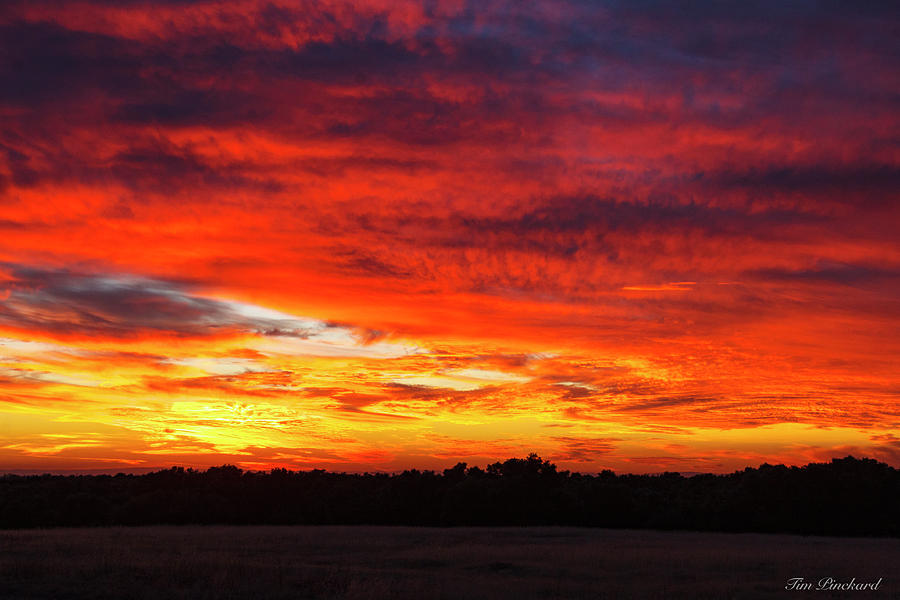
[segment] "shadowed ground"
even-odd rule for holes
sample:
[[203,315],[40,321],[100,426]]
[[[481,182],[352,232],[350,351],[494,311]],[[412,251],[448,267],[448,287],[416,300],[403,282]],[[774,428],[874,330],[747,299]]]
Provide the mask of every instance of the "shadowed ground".
[[[466,599],[593,598],[736,598],[837,597],[900,598],[900,539],[831,538],[772,535],[670,532],[558,528],[465,528],[351,527],[197,527],[193,526],[0,531],[0,598],[107,598],[231,598]],[[878,592],[785,591],[785,583],[790,577],[866,581],[885,578]]]

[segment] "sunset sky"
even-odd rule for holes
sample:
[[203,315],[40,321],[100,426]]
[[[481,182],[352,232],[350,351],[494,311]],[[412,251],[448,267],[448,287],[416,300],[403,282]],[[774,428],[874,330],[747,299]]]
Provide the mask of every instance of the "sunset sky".
[[5,1],[0,17],[0,471],[137,470],[175,465],[383,471],[479,464],[535,452],[565,468],[586,472],[730,471],[764,463],[802,464],[853,454],[900,465],[900,16],[896,2],[482,1],[239,2],[171,0]]

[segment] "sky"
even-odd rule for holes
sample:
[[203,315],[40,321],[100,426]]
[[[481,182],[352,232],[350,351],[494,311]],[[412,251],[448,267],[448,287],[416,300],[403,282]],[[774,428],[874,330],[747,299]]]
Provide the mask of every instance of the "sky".
[[802,464],[853,454],[900,466],[900,13],[896,2],[779,1],[717,2],[630,0],[357,1],[6,0],[0,14],[0,471],[137,471],[174,465],[372,471],[446,468],[460,461],[478,465],[535,452],[564,468],[585,472],[727,472],[764,463]]

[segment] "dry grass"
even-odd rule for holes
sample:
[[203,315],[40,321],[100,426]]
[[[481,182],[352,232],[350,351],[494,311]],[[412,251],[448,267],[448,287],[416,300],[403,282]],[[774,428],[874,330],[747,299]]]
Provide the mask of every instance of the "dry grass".
[[[118,599],[338,598],[347,599],[422,599],[641,598],[777,598],[803,596],[900,598],[900,540],[582,529],[570,528],[461,528],[453,529],[366,527],[222,527],[69,529],[0,532],[0,594],[1,598]],[[786,579],[801,576],[810,581],[829,576],[839,579],[886,579],[879,591],[843,593],[784,591]]]

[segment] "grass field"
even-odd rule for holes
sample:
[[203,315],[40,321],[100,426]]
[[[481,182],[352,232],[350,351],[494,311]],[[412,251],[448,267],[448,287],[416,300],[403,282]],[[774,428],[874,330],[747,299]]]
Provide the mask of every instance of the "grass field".
[[[462,528],[450,529],[370,527],[222,527],[218,526],[72,529],[0,531],[0,594],[1,598],[117,599],[320,598],[428,600],[432,599],[631,598],[780,598],[797,597],[900,598],[900,540],[554,528]],[[785,584],[790,577],[866,581],[884,578],[879,590],[834,593],[823,591],[785,591]]]

